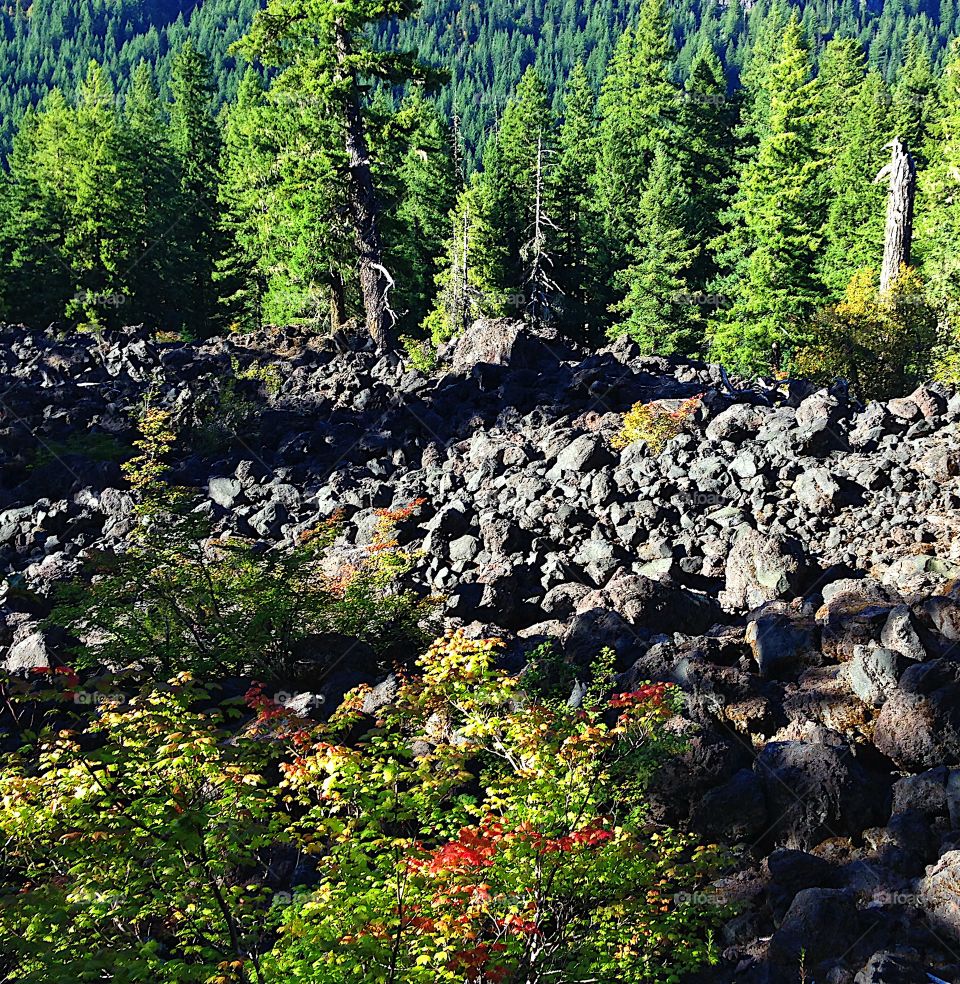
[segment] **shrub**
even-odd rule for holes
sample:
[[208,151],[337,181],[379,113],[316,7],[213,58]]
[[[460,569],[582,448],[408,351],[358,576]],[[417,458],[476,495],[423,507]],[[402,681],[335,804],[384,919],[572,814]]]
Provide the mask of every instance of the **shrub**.
[[636,403],[624,417],[621,429],[612,442],[615,448],[622,449],[638,441],[643,441],[654,455],[659,455],[670,440],[680,434],[685,428],[687,422],[700,405],[700,396],[684,400],[674,411],[669,409],[659,402]]
[[[527,696],[519,679],[495,668],[497,640],[472,641],[455,632],[436,643],[422,660],[422,676],[406,680],[374,730],[357,748],[333,741],[286,768],[286,785],[308,810],[297,828],[318,840],[309,850],[320,860],[320,885],[301,896],[285,916],[283,942],[267,962],[278,978],[328,984],[345,980],[380,981],[664,981],[714,958],[710,929],[723,910],[699,912],[676,901],[675,894],[695,892],[717,869],[717,854],[649,821],[640,795],[655,765],[678,747],[664,725],[674,710],[677,692],[660,683],[606,700],[609,682],[603,674],[582,708]],[[347,734],[357,719],[346,707],[339,725]]]
[[932,380],[954,386],[960,385],[960,345],[955,344],[939,352],[934,361],[931,374]]
[[269,879],[270,865],[289,837],[283,803],[265,778],[283,749],[247,734],[232,735],[222,712],[191,709],[208,694],[183,678],[121,704],[100,704],[100,713],[77,734],[66,730],[35,735],[21,754],[8,757],[0,776],[0,828],[5,844],[0,890],[0,969],[20,984],[62,984],[98,980],[202,984],[263,980],[256,970],[260,957],[272,944],[279,917]]
[[888,297],[881,297],[874,272],[869,269],[859,270],[852,279],[843,302],[819,315],[811,333],[814,342],[796,352],[791,369],[795,374],[827,385],[840,378],[848,380],[854,393],[862,399],[884,399],[908,392],[928,373],[936,335],[936,313],[926,299],[923,280],[913,268],[904,267]]
[[204,393],[192,408],[193,418],[190,422],[189,444],[200,452],[216,452],[232,446],[241,434],[248,440],[255,439],[252,433],[256,431],[258,406],[254,399],[244,393],[241,383],[235,376],[229,376]]
[[267,394],[271,397],[276,397],[280,392],[283,382],[280,369],[277,364],[262,364],[255,361],[250,363],[246,368],[242,367],[237,359],[233,357],[232,362],[233,373],[236,379],[240,380],[255,381],[262,384]]
[[269,549],[239,537],[212,537],[209,522],[195,510],[196,501],[187,490],[173,488],[164,481],[165,460],[173,441],[169,412],[147,407],[141,417],[140,453],[124,466],[137,503],[140,526],[131,549],[118,556],[105,555],[94,559],[92,583],[76,583],[63,588],[51,619],[88,642],[77,651],[77,665],[140,666],[165,676],[185,670],[206,674],[251,674],[274,677],[292,672],[303,643],[319,633],[345,633],[370,645],[386,663],[417,651],[429,639],[433,603],[399,587],[399,579],[408,570],[411,558],[398,548],[390,532],[403,513],[385,513],[370,555],[335,575],[327,574],[326,554],[339,532],[336,518],[311,530],[293,550]]
[[364,691],[353,692],[327,725],[297,718],[256,685],[244,697],[211,710],[211,694],[184,676],[98,706],[78,732],[63,730],[64,704],[82,682],[75,672],[59,674],[37,698],[60,730],[40,729],[0,772],[0,828],[5,846],[0,917],[7,977],[31,984],[58,984],[89,979],[188,983],[377,982],[587,981],[665,982],[714,959],[711,930],[726,914],[724,907],[690,905],[718,870],[718,853],[650,820],[641,795],[654,768],[680,746],[667,727],[679,699],[673,687],[652,683],[610,698],[609,660],[603,660],[582,708],[526,694],[522,680],[496,668],[498,640],[471,640],[456,632],[433,644],[415,676],[400,675],[397,693],[372,729],[359,712]]
[[431,375],[436,371],[438,364],[437,351],[431,340],[419,340],[409,336],[402,336],[401,340],[408,359],[413,368],[424,375]]

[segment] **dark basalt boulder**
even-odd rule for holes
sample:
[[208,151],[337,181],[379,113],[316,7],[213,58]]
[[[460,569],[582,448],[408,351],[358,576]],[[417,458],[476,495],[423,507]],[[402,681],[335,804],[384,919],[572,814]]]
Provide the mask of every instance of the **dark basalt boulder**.
[[960,763],[960,663],[946,660],[910,666],[903,674],[895,691],[890,695],[877,718],[874,736],[875,746],[901,768],[912,771],[931,769],[939,765]]
[[542,369],[560,360],[570,353],[557,330],[543,328],[533,329],[523,322],[506,318],[476,321],[450,348],[450,368],[457,373],[468,373],[477,365],[497,366],[514,370],[525,369]]
[[763,785],[768,814],[773,818],[768,838],[773,845],[808,851],[826,838],[860,834],[865,828],[879,824],[888,816],[888,785],[884,778],[867,771],[852,755],[850,747],[842,742],[833,745],[796,741],[767,743],[757,758],[754,768]]
[[764,532],[744,527],[737,537],[729,554],[726,565],[726,585],[720,601],[729,610],[753,609],[769,601],[800,594],[808,578],[809,564],[802,546],[796,539],[777,532]]

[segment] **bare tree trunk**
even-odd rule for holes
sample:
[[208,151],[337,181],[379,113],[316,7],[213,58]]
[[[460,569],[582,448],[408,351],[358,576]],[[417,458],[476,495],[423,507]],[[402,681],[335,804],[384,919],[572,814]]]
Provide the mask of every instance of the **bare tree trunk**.
[[[387,350],[394,348],[393,330],[396,318],[389,304],[388,295],[394,283],[383,264],[383,251],[380,230],[380,209],[372,178],[370,158],[355,74],[348,68],[349,91],[345,103],[345,147],[348,159],[349,176],[349,205],[359,252],[359,274],[367,327],[378,349]],[[339,22],[335,29],[339,65],[344,66],[352,52],[349,31]]]
[[526,283],[529,289],[526,312],[534,322],[544,323],[550,320],[553,314],[549,295],[559,289],[549,274],[553,263],[547,251],[547,229],[557,229],[552,220],[544,211],[544,154],[543,142],[541,133],[538,137],[532,222],[531,227],[532,239],[523,247],[522,254],[529,264]]
[[895,138],[888,146],[892,151],[891,163],[883,168],[877,176],[877,183],[889,177],[889,190],[885,231],[884,253],[880,284],[881,295],[888,295],[904,266],[909,266],[911,257],[914,203],[916,188],[916,166],[907,146],[900,138]]
[[461,130],[461,119],[456,113],[453,117],[451,127],[451,150],[455,171],[459,183],[462,187],[466,179],[463,152]]
[[465,204],[463,212],[462,229],[460,292],[460,308],[459,319],[461,332],[465,331],[468,326],[470,309],[469,290],[469,264],[470,260],[469,251],[470,247],[469,238],[469,213]]
[[345,288],[342,275],[338,270],[331,270],[330,291],[330,311],[331,333],[335,335],[343,326],[346,319]]

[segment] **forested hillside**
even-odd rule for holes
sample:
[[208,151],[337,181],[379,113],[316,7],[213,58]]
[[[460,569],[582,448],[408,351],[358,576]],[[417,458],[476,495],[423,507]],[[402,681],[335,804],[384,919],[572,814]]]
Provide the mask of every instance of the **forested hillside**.
[[[228,49],[248,28],[262,0],[44,0],[18,1],[3,8],[4,31],[0,43],[0,146],[8,147],[14,124],[28,105],[33,105],[53,85],[75,96],[92,58],[105,67],[118,91],[125,95],[141,58],[154,64],[161,90],[167,92],[173,57],[188,37],[210,58],[218,102],[234,99],[241,72]],[[392,20],[374,29],[380,45],[415,48],[423,59],[450,72],[451,82],[438,97],[443,117],[459,116],[471,159],[528,66],[535,65],[559,110],[561,85],[575,62],[582,61],[593,84],[598,85],[621,30],[637,20],[640,0],[489,0],[467,4],[454,0],[428,0],[416,20]],[[904,56],[910,31],[917,31],[939,66],[948,40],[957,34],[957,0],[900,0],[896,2],[807,0],[796,4],[817,59],[828,39],[836,35],[858,38],[870,62],[889,82]],[[735,85],[767,20],[781,18],[782,1],[670,0],[669,7],[678,52],[677,73],[687,72],[697,51],[709,40]]]
[[[385,41],[416,48],[422,57],[451,71],[452,81],[438,99],[443,114],[462,118],[469,146],[477,146],[495,121],[526,68],[534,64],[552,94],[554,109],[560,110],[562,84],[575,63],[583,61],[592,84],[599,84],[623,27],[637,23],[641,0],[500,0],[478,3],[460,3],[455,0],[428,0],[417,20],[395,22],[379,33]],[[834,36],[855,37],[865,50],[870,66],[878,69],[889,82],[903,61],[910,32],[917,32],[937,63],[949,39],[956,37],[958,12],[955,0],[912,0],[908,3],[811,0],[797,4],[816,61],[828,40]],[[688,73],[697,52],[708,42],[722,62],[734,87],[768,21],[783,21],[783,3],[776,0],[750,2],[711,0],[672,0],[667,5],[678,55],[675,70],[680,76]]]
[[15,125],[26,108],[33,105],[54,85],[72,97],[79,89],[92,59],[104,66],[122,93],[131,85],[134,69],[142,59],[154,64],[161,84],[169,82],[172,58],[188,37],[212,57],[220,98],[227,99],[235,95],[237,76],[234,59],[229,56],[227,48],[245,32],[260,5],[259,0],[228,0],[197,4],[195,0],[37,0],[30,4],[17,0],[2,9],[3,32],[0,38],[0,138],[7,149]]

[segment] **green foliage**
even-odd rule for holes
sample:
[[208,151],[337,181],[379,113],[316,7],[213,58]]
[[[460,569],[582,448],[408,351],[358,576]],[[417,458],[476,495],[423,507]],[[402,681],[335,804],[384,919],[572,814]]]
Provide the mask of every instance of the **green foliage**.
[[874,180],[888,160],[890,151],[885,147],[891,136],[889,116],[889,93],[881,77],[875,71],[863,76],[846,93],[824,92],[823,103],[833,109],[828,118],[831,143],[828,159],[834,161],[828,176],[831,198],[828,208],[821,276],[832,295],[841,296],[849,281],[853,270],[879,266],[882,256],[886,194],[886,187]]
[[923,272],[927,281],[929,294],[941,317],[953,334],[960,328],[960,259],[956,250],[957,237],[960,233],[960,103],[960,48],[955,43],[940,86],[940,112],[932,126],[936,139],[931,148],[929,167],[919,175],[920,193],[917,210],[918,251],[921,255]]
[[[489,144],[482,171],[472,189],[475,210],[480,220],[472,235],[480,240],[473,262],[483,269],[481,278],[489,287],[489,293],[497,298],[497,307],[492,313],[519,316],[530,300],[527,282],[527,259],[524,248],[533,235],[537,200],[538,168],[548,167],[554,153],[555,121],[542,79],[531,67],[525,74],[515,96],[508,103],[494,141]],[[555,214],[555,187],[547,181],[540,207],[545,215]],[[491,233],[497,237],[492,249],[487,245]]]
[[676,355],[694,355],[699,350],[703,321],[687,276],[696,254],[684,228],[685,202],[679,168],[671,165],[664,153],[658,153],[651,167],[637,213],[638,225],[644,234],[631,248],[631,263],[619,276],[618,281],[627,295],[613,309],[626,317],[609,331],[612,337],[627,335],[637,343],[645,354]]
[[723,211],[734,190],[736,131],[741,101],[739,96],[728,95],[728,83],[722,64],[710,49],[705,48],[695,56],[684,86],[671,155],[676,162],[679,178],[678,195],[683,208],[682,225],[689,243],[695,251],[687,275],[690,291],[707,293],[719,270],[712,244],[721,232]]
[[424,375],[430,375],[435,372],[438,364],[437,352],[431,340],[422,341],[408,336],[401,336],[401,342],[404,348],[408,360],[413,368]]
[[262,384],[267,394],[272,397],[276,397],[280,393],[283,383],[280,367],[277,363],[260,363],[256,361],[251,362],[245,367],[241,367],[237,359],[232,359],[232,366],[235,378],[239,380],[255,381]]
[[[878,264],[886,189],[874,182],[892,133],[906,135],[921,168],[914,259],[946,335],[955,335],[960,281],[955,275],[955,57],[943,51],[952,8],[908,16],[808,2],[796,10],[771,0],[688,12],[659,0],[565,8],[555,0],[501,0],[458,12],[453,30],[441,0],[341,4],[312,0],[293,16],[281,0],[256,18],[235,53],[262,63],[240,74],[224,47],[253,17],[246,1],[228,18],[214,0],[161,31],[166,4],[154,22],[118,0],[115,16],[81,8],[75,19],[88,46],[99,29],[120,31],[129,41],[103,52],[105,64],[77,74],[77,45],[61,45],[63,87],[25,113],[0,186],[0,310],[7,319],[91,329],[147,321],[165,338],[293,323],[349,333],[378,297],[383,330],[418,340],[415,357],[428,369],[429,351],[483,316],[550,320],[573,337],[590,341],[626,332],[648,353],[706,355],[744,373],[781,371],[812,339],[858,269]],[[252,389],[234,375],[210,398],[197,437],[209,449],[224,447],[257,416]],[[45,0],[15,24],[10,50],[27,50],[48,29],[60,0]],[[437,79],[412,52],[450,66],[454,82],[432,102],[423,93]],[[157,30],[139,45],[135,25]]]
[[242,538],[215,537],[191,496],[166,484],[166,459],[175,438],[169,412],[149,406],[140,417],[141,438],[135,444],[140,452],[123,466],[137,501],[136,514],[140,522],[134,544],[122,555],[97,557],[92,565],[93,584],[74,584],[64,588],[51,620],[68,628],[84,642],[77,655],[77,665],[139,666],[161,675],[186,671],[208,675],[251,674],[263,677],[297,673],[311,640],[330,632],[346,635],[369,645],[382,661],[402,656],[423,642],[434,606],[396,583],[409,568],[409,559],[390,537],[392,524],[405,516],[385,512],[377,536],[367,555],[331,573],[326,554],[338,534],[335,521],[305,532],[294,550],[264,549]]
[[326,725],[298,717],[255,684],[242,700],[228,700],[181,675],[165,684],[136,685],[130,677],[83,678],[73,670],[48,674],[17,700],[36,704],[42,722],[17,753],[7,753],[0,777],[0,829],[4,843],[0,904],[6,970],[26,984],[63,984],[95,975],[113,980],[208,984],[359,981],[506,981],[546,974],[568,981],[666,982],[717,959],[711,933],[729,910],[711,899],[710,882],[719,872],[719,853],[651,820],[642,793],[653,771],[681,746],[666,726],[681,701],[673,688],[657,683],[612,696],[605,657],[581,708],[531,695],[523,680],[495,668],[498,640],[469,641],[458,632],[432,645],[416,674],[402,676],[392,703],[359,730],[364,690],[354,691]]
[[[445,245],[445,255],[441,270],[436,279],[437,292],[433,306],[424,321],[424,328],[435,347],[464,331],[479,316],[498,316],[504,311],[506,298],[496,280],[503,270],[505,250],[484,200],[484,189],[479,178],[475,177],[460,197],[449,217],[450,236]],[[495,161],[496,144],[492,142],[486,159]]]
[[[230,45],[246,32],[260,4],[257,0],[206,0],[199,4],[160,0],[145,4],[130,0],[36,0],[10,4],[0,45],[0,147],[6,147],[25,110],[56,85],[72,100],[92,58],[105,66],[122,97],[127,95],[132,71],[143,59],[153,64],[162,93],[167,96],[173,59],[187,38],[210,58],[217,84],[217,109],[235,98],[245,68],[229,55]],[[599,0],[590,4],[570,4],[563,0],[493,0],[467,7],[447,0],[426,0],[418,20],[379,23],[375,32],[378,47],[418,48],[423,58],[448,70],[453,78],[441,93],[440,111],[445,120],[459,114],[471,162],[529,63],[537,63],[552,93],[559,90],[575,62],[583,60],[592,84],[598,84],[622,26],[637,24],[640,0]],[[869,60],[889,80],[901,64],[913,30],[919,33],[940,67],[944,48],[956,32],[955,4],[922,0],[908,7],[890,1],[877,5],[828,4],[823,0],[805,0],[803,8],[820,37],[856,37],[868,52]],[[783,6],[766,0],[748,4],[671,5],[669,11],[680,50],[679,67],[683,74],[705,45],[715,49],[734,78],[750,63],[752,47],[766,22],[775,21]]]
[[213,284],[215,262],[222,249],[219,237],[217,193],[220,172],[221,136],[213,115],[213,83],[208,59],[188,40],[173,63],[171,87],[173,98],[170,114],[170,139],[178,157],[181,212],[177,219],[176,238],[178,243],[179,285],[175,300],[180,323],[190,327],[201,336],[213,334],[216,326],[213,320],[217,307]]
[[218,191],[218,202],[221,209],[220,224],[224,247],[213,274],[224,319],[234,328],[247,330],[258,329],[263,325],[265,298],[269,282],[263,267],[263,255],[267,250],[267,177],[275,154],[265,125],[266,104],[264,84],[259,74],[249,66],[240,85],[236,101],[227,111],[223,132],[223,146],[221,180]]
[[[396,305],[402,326],[418,331],[428,313],[433,299],[433,287],[443,268],[443,249],[449,233],[449,215],[456,202],[461,176],[456,173],[451,135],[433,106],[418,92],[403,104],[391,124],[395,131],[395,138],[386,140],[386,146],[402,157],[395,169],[400,183],[394,194],[396,202],[394,225],[387,238],[392,247],[396,281]],[[394,169],[391,161],[381,172]]]
[[[716,867],[717,857],[673,831],[654,828],[642,808],[642,789],[656,763],[676,747],[663,729],[674,695],[662,685],[641,688],[636,694],[592,700],[577,709],[524,696],[520,681],[494,668],[497,640],[472,642],[457,633],[435,644],[422,661],[422,677],[405,681],[391,706],[383,710],[377,731],[356,748],[332,742],[285,773],[292,794],[308,809],[300,828],[315,837],[321,884],[290,908],[275,965],[277,976],[324,983],[342,979],[423,981],[514,980],[549,974],[570,982],[615,978],[626,981],[666,981],[678,972],[712,960],[708,928],[723,910],[697,912],[676,903],[672,893],[702,885]],[[408,735],[422,735],[426,747],[414,756]],[[614,720],[611,706],[624,712]]]
[[[795,368],[799,374],[828,384],[835,379],[847,379],[860,399],[886,399],[905,393],[925,378],[931,367],[931,359],[937,335],[937,317],[926,295],[924,282],[915,269],[903,268],[888,296],[880,295],[873,270],[865,269],[854,276],[841,303],[824,313],[815,323],[811,344],[797,352]],[[942,374],[948,372],[948,361],[942,361],[938,371]]]
[[563,311],[562,328],[581,341],[599,337],[599,330],[610,320],[607,311],[607,282],[611,274],[609,258],[603,248],[603,221],[596,193],[597,159],[598,150],[596,97],[584,65],[578,61],[570,75],[564,92],[563,119],[558,135],[556,165],[552,173],[554,185],[557,263],[556,280],[562,297]]
[[683,432],[689,419],[699,406],[699,398],[691,398],[684,401],[675,409],[671,409],[656,401],[648,403],[637,403],[624,416],[620,432],[613,439],[613,446],[620,449],[625,448],[639,441],[643,442],[653,455],[659,455],[670,440]]
[[903,67],[896,78],[892,93],[891,112],[891,131],[910,146],[922,165],[926,161],[927,143],[930,138],[930,124],[935,111],[935,100],[936,86],[928,43],[917,28],[913,25],[905,47]]
[[820,122],[820,101],[800,23],[794,15],[782,35],[776,54],[763,77],[770,107],[761,125],[758,149],[744,164],[730,214],[731,228],[723,241],[734,273],[717,283],[717,293],[731,297],[730,307],[719,312],[712,325],[711,356],[744,372],[759,372],[776,365],[775,346],[790,352],[803,342],[806,323],[815,310],[821,293],[816,273],[816,259],[821,246],[825,199],[817,135]]
[[623,252],[639,231],[639,205],[648,172],[658,148],[669,142],[672,122],[676,119],[680,104],[679,89],[671,77],[675,52],[668,30],[664,0],[644,0],[636,29],[627,28],[618,41],[601,89],[598,107],[600,120],[597,182],[599,198],[606,218],[607,231],[614,249]]
[[[223,713],[194,709],[208,695],[184,677],[165,686],[151,686],[128,700],[121,695],[99,701],[96,714],[76,731],[45,731],[31,737],[21,753],[7,757],[0,778],[0,826],[5,842],[0,907],[5,966],[12,978],[30,984],[57,984],[101,978],[127,982],[155,981],[182,984],[262,980],[256,964],[272,943],[280,915],[269,881],[271,863],[288,839],[286,809],[266,778],[282,750],[247,733],[237,738],[228,731]],[[69,705],[71,693],[60,696]]]

